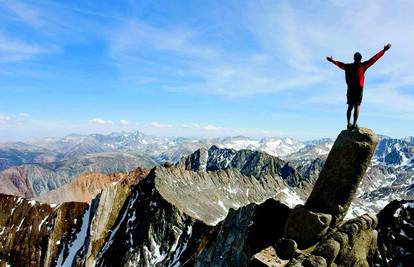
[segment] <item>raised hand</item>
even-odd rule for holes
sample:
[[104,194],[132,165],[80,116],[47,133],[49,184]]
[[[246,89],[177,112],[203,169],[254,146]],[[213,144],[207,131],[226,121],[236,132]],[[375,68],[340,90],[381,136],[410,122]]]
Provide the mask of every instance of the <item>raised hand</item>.
[[334,61],[332,56],[328,57],[325,58],[330,62],[333,62]]
[[389,42],[388,44],[384,46],[384,51],[386,51],[390,49],[391,45]]

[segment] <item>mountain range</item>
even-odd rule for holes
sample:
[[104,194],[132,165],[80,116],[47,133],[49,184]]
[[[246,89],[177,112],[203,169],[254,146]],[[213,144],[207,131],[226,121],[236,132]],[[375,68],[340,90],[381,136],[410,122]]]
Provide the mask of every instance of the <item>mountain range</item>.
[[[1,194],[0,231],[0,263],[14,266],[246,266],[252,256],[273,244],[282,235],[283,227],[292,208],[305,202],[323,166],[333,141],[328,139],[298,144],[284,156],[279,157],[256,149],[240,147],[241,137],[225,139],[238,144],[237,149],[224,148],[228,143],[222,143],[208,147],[200,147],[176,161],[160,166],[162,158],[149,157],[157,166],[150,171],[142,168],[116,174],[93,173],[89,172],[77,175],[64,184],[36,196],[22,197]],[[373,159],[348,214],[352,218],[368,209],[375,214],[387,206],[378,225],[379,237],[375,260],[380,265],[388,262],[399,263],[409,262],[413,255],[411,246],[405,244],[412,238],[412,230],[407,223],[412,222],[412,156],[412,140],[381,138]],[[376,227],[375,219],[357,218],[338,230],[348,233],[359,245],[364,239],[358,234]],[[67,142],[55,141],[33,145],[54,153],[62,153],[58,161],[35,163],[41,166],[64,166],[73,159],[73,155],[67,157],[63,151],[75,151],[60,145]],[[105,153],[131,153],[127,149],[120,151],[102,151],[83,155],[79,158]],[[3,172],[33,164],[28,163],[7,168]],[[388,155],[395,152],[401,153],[400,161]],[[397,212],[405,215],[399,220],[392,220]],[[408,200],[390,203],[394,198],[403,198]],[[279,141],[282,146],[295,141]],[[385,229],[392,229],[392,235],[384,233]],[[393,247],[399,247],[399,251],[390,252]],[[108,160],[101,166],[113,163]],[[246,139],[251,147],[252,139]],[[85,191],[78,195],[80,188]],[[169,154],[160,150],[163,155]]]
[[[59,188],[86,172],[95,172],[107,175],[114,173],[126,173],[138,167],[149,168],[168,162],[178,162],[184,157],[200,149],[209,150],[212,146],[234,152],[226,152],[232,155],[241,150],[249,150],[263,152],[289,163],[285,165],[295,169],[301,176],[297,180],[311,184],[316,180],[334,141],[328,138],[303,142],[290,138],[271,138],[255,139],[241,136],[235,137],[205,139],[183,138],[164,138],[147,135],[140,132],[122,132],[105,135],[99,134],[84,135],[74,134],[61,138],[47,138],[35,140],[25,143],[8,143],[0,144],[0,193],[21,196],[27,198],[36,198],[48,192]],[[396,139],[379,135],[380,140],[373,158],[372,163],[360,188],[359,193],[360,206],[350,210],[356,215],[369,211],[378,211],[393,199],[413,198],[414,155],[414,137]]]

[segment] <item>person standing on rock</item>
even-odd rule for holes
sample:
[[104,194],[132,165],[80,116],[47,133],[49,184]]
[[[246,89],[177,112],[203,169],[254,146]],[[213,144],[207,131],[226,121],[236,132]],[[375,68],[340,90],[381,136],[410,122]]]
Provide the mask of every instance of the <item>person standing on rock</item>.
[[[391,43],[384,46],[384,49],[379,52],[367,61],[361,62],[362,58],[361,54],[357,51],[354,55],[354,62],[345,64],[345,63],[335,60],[331,57],[327,57],[327,60],[340,68],[345,71],[345,77],[348,88],[347,91],[347,102],[348,106],[347,113],[347,129],[357,128],[357,122],[359,114],[360,106],[362,101],[364,82],[364,75],[366,70],[376,62],[379,58],[383,56],[385,52],[391,47]],[[350,123],[350,119],[353,108],[354,110],[354,120],[352,126]]]

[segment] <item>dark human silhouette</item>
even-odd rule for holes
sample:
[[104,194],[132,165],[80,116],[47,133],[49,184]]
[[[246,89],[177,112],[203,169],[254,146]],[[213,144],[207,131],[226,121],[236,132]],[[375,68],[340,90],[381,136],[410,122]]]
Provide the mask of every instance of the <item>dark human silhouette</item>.
[[[328,61],[336,65],[340,68],[345,71],[345,77],[348,88],[347,89],[347,102],[348,106],[347,113],[347,128],[349,129],[357,127],[357,122],[359,114],[360,106],[362,101],[364,82],[364,78],[365,71],[377,61],[391,46],[391,44],[384,45],[384,49],[379,52],[370,59],[361,63],[362,58],[361,54],[357,51],[354,55],[354,62],[345,64],[345,63],[335,60],[331,57],[327,57]],[[354,120],[352,126],[350,123],[350,119],[353,108],[354,110]]]

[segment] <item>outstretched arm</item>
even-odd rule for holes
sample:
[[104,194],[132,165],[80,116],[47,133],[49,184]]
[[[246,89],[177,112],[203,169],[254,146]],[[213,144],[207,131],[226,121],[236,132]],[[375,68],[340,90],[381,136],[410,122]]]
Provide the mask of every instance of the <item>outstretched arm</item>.
[[345,64],[339,61],[334,60],[332,57],[332,56],[330,57],[325,58],[330,62],[334,64],[340,68],[344,70],[345,70]]
[[379,52],[370,59],[369,60],[362,63],[363,67],[366,69],[373,65],[378,59],[382,57],[387,50],[390,49],[391,45],[392,44],[388,44],[384,46],[384,49]]

